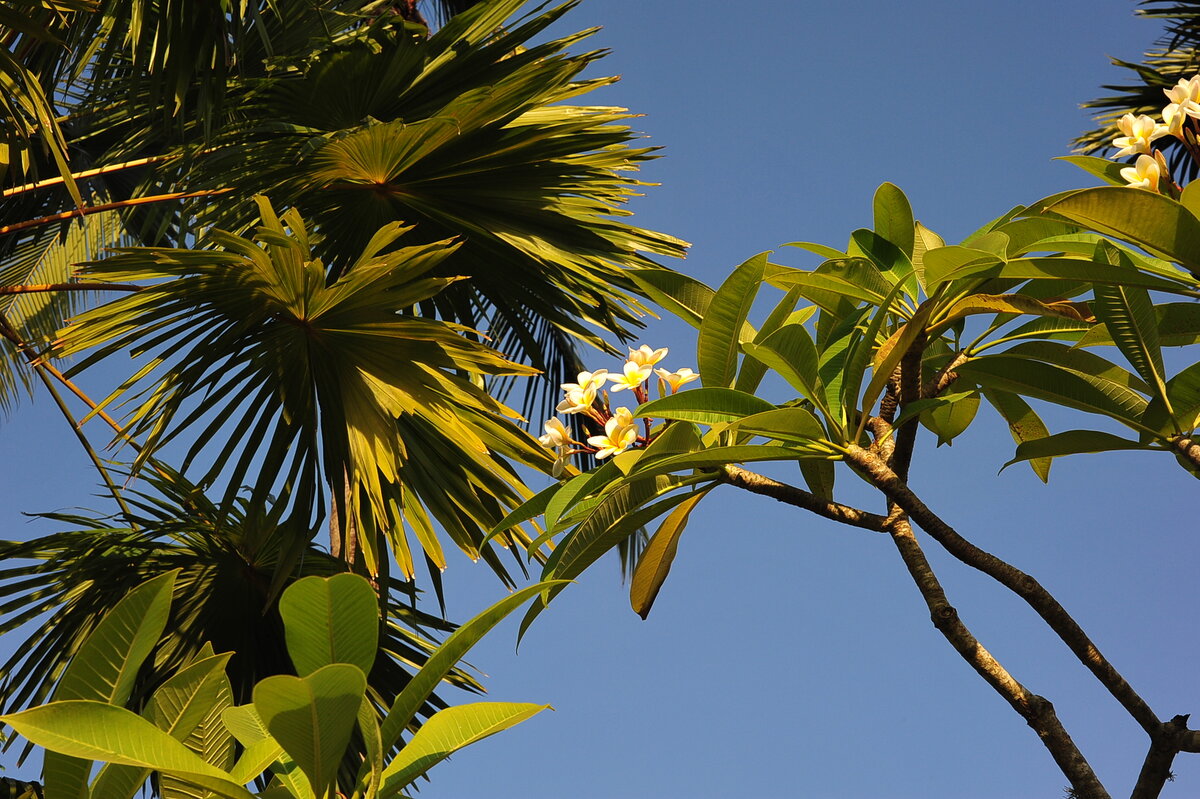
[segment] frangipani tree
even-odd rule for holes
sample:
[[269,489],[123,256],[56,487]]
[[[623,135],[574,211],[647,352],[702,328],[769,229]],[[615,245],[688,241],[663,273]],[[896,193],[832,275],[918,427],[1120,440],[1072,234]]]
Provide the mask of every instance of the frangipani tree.
[[[1065,193],[1014,209],[953,245],[914,219],[909,202],[897,187],[884,183],[874,197],[874,228],[856,230],[842,249],[804,241],[791,246],[821,259],[815,267],[792,268],[763,253],[743,263],[716,290],[683,276],[639,271],[634,278],[660,305],[697,329],[696,363],[702,386],[649,398],[638,351],[633,351],[620,379],[643,388],[638,408],[612,411],[612,398],[598,391],[590,407],[579,409],[581,385],[595,382],[594,371],[565,386],[564,410],[578,410],[635,434],[587,442],[606,456],[600,467],[545,489],[492,530],[496,535],[535,517],[543,534],[534,543],[550,545],[542,579],[571,579],[648,524],[656,528],[633,570],[629,597],[634,610],[645,617],[666,579],[686,525],[709,496],[726,486],[761,495],[845,525],[889,535],[939,631],[956,652],[1030,725],[1068,780],[1074,797],[1110,796],[1050,703],[994,657],[960,617],[924,551],[931,541],[963,565],[981,572],[1023,600],[1148,736],[1147,754],[1132,796],[1157,797],[1179,752],[1200,752],[1200,731],[1188,729],[1186,713],[1164,714],[1150,706],[1062,605],[1036,578],[979,546],[913,489],[908,478],[921,428],[947,443],[966,432],[984,403],[1003,417],[1018,445],[1014,459],[1047,481],[1054,457],[1135,449],[1166,453],[1200,476],[1200,449],[1194,439],[1200,423],[1200,363],[1168,370],[1162,348],[1200,343],[1200,189],[1175,186],[1162,159],[1143,152],[1155,170],[1083,157],[1070,159],[1111,185]],[[1030,401],[1051,403],[1109,421],[1051,434]],[[878,509],[846,501],[845,480],[864,483],[876,492]],[[525,616],[525,630],[562,588],[550,588]],[[773,289],[777,296],[759,324],[751,312],[761,295]],[[1113,360],[1096,353],[1096,347],[1116,347]],[[548,425],[545,445],[559,445]],[[788,479],[797,467],[803,485]]]

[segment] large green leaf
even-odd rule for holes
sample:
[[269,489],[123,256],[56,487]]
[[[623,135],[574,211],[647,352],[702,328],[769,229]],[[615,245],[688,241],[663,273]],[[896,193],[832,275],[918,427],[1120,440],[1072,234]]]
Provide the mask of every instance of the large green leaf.
[[804,397],[815,403],[826,415],[830,416],[826,402],[824,386],[818,372],[819,356],[812,338],[802,324],[785,325],[765,339],[745,347],[748,354],[773,369]]
[[1140,419],[1148,402],[1138,393],[1111,380],[1070,370],[1054,364],[1002,354],[973,359],[956,370],[961,377],[966,378],[986,388],[1014,393],[1045,400],[1086,412],[1106,415],[1140,430]]
[[[157,642],[165,627],[170,608],[172,590],[177,573],[173,571],[144,583],[133,590],[104,617],[86,639],[62,675],[53,696],[56,701],[93,700],[120,706],[128,699],[138,670]],[[44,779],[52,794],[66,797],[86,797],[91,763],[70,753],[51,749],[44,755]]]
[[741,264],[720,287],[705,311],[697,339],[697,356],[699,372],[705,387],[731,387],[736,379],[740,334],[763,278],[768,254],[762,253]]
[[629,276],[646,296],[693,327],[699,329],[707,312],[708,307],[716,293],[713,289],[699,281],[686,275],[666,269],[636,269],[629,272]]
[[1104,452],[1121,450],[1148,449],[1146,445],[1104,432],[1091,430],[1071,430],[1024,442],[1018,445],[1015,457],[1004,465],[1004,468],[1017,462],[1075,454]]
[[707,387],[677,393],[640,405],[634,413],[635,418],[645,417],[682,420],[709,425],[732,421],[753,414],[773,409],[774,405],[753,395],[728,388]]
[[1067,218],[1097,232],[1128,241],[1194,270],[1200,270],[1200,219],[1179,202],[1154,192],[1134,191],[1119,187],[1101,187],[1074,192],[1046,206],[1044,210]]
[[279,610],[284,622],[288,651],[299,675],[306,676],[324,666],[334,663],[347,663],[355,665],[364,673],[369,673],[374,663],[378,644],[378,598],[368,582],[359,575],[344,573],[325,578],[311,575],[294,583],[280,597]]
[[231,781],[230,775],[206,762],[165,731],[128,710],[101,702],[89,700],[71,700],[54,702],[14,714],[0,716],[0,721],[11,726],[26,738],[49,751],[65,754],[85,762],[96,760],[174,773],[230,799],[252,799],[252,795],[241,786]]
[[[1166,402],[1166,378],[1153,302],[1145,289],[1138,287],[1096,284],[1093,306],[1098,321],[1103,322],[1122,353],[1158,398]],[[1097,247],[1097,259],[1128,266],[1129,259],[1113,246],[1101,242]]]
[[323,796],[337,774],[337,768],[344,755],[357,720],[357,713],[366,689],[366,676],[359,667],[345,663],[334,663],[320,668],[303,678],[283,675],[266,678],[256,685],[254,691],[254,707],[272,736],[305,774],[316,796]]
[[[213,707],[219,703],[227,681],[224,670],[231,653],[203,658],[176,673],[153,694],[150,704],[142,715],[176,739],[185,742],[205,720]],[[103,768],[91,788],[92,796],[110,799],[130,799],[150,776],[149,769],[111,763]],[[164,787],[164,797],[178,796],[178,792]]]
[[460,705],[442,710],[426,721],[384,771],[384,781],[379,793],[380,799],[393,799],[404,788],[454,752],[489,736],[510,728],[536,715],[551,706],[522,703],[489,702]]
[[874,221],[875,232],[896,246],[911,258],[913,254],[915,238],[914,221],[911,205],[902,191],[892,183],[884,182],[876,191],[873,199]]

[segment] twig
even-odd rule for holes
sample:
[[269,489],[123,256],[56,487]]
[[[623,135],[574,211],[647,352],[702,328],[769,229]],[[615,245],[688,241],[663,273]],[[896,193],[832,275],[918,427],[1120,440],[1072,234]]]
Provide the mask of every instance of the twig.
[[115,209],[165,201],[218,195],[228,193],[233,189],[221,189],[174,193],[135,198],[76,209],[5,226],[0,226],[0,235],[6,234],[41,225]]
[[132,284],[128,284],[97,282],[70,282],[68,283],[44,284],[33,284],[13,286],[0,286],[0,295],[12,295],[64,291],[122,291],[133,292],[140,291],[143,287]]

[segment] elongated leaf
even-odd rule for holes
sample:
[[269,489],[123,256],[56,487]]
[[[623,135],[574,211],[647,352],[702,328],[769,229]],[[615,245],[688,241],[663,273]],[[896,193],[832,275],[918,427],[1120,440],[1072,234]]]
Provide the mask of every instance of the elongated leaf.
[[630,593],[631,606],[643,619],[647,617],[664,581],[668,575],[677,550],[678,543],[693,509],[707,495],[707,490],[702,490],[691,496],[668,514],[645,548],[632,577]]
[[269,731],[304,773],[317,796],[323,796],[336,776],[338,765],[344,755],[357,719],[357,713],[366,689],[366,676],[359,667],[345,663],[334,663],[320,668],[303,678],[279,675],[262,680],[254,687],[254,707]]
[[392,799],[405,787],[454,752],[491,735],[501,732],[533,717],[550,706],[536,704],[489,702],[465,704],[443,709],[427,720],[385,770],[383,784],[379,794],[382,799]]
[[878,234],[898,247],[911,259],[914,249],[915,237],[914,220],[911,205],[902,191],[892,183],[884,182],[876,191],[873,199],[874,227]]
[[388,751],[398,743],[401,734],[437,685],[475,643],[515,609],[542,592],[563,584],[563,581],[544,581],[517,591],[496,603],[460,627],[437,648],[396,699],[381,725],[381,740],[384,751]]
[[[1096,284],[1094,306],[1098,321],[1103,322],[1122,353],[1159,399],[1166,401],[1166,379],[1153,302],[1145,288]],[[1129,265],[1128,261],[1119,250],[1105,242],[1097,246],[1097,259],[1104,258],[1107,262]]]
[[378,600],[369,583],[359,575],[344,573],[325,578],[311,575],[294,583],[280,597],[279,610],[284,622],[288,652],[300,676],[306,676],[324,666],[334,663],[347,663],[355,665],[364,673],[369,673],[374,663],[378,644]]
[[241,786],[231,781],[228,774],[205,762],[168,733],[128,710],[93,700],[69,700],[54,702],[14,714],[0,716],[0,721],[11,726],[26,738],[50,751],[62,753],[85,762],[99,760],[178,774],[228,799],[252,799],[252,795]]
[[1072,430],[1055,434],[1044,438],[1027,441],[1018,445],[1015,457],[1005,464],[1003,468],[1022,461],[1076,454],[1138,449],[1148,449],[1146,445],[1104,432],[1091,430]]
[[[761,326],[754,337],[754,343],[759,343],[784,325],[790,323],[801,323],[817,309],[811,306],[799,313],[805,317],[797,319],[797,314],[793,312],[801,294],[798,288],[790,289]],[[751,356],[742,360],[734,388],[747,393],[754,393],[768,370],[767,365]]]
[[[1019,395],[1008,392],[984,388],[981,393],[996,410],[1006,422],[1013,438],[1019,445],[1023,442],[1047,437],[1050,432],[1037,414]],[[1031,468],[1043,483],[1047,483],[1053,459],[1046,457],[1029,460]]]
[[1157,193],[1117,187],[1102,187],[1075,192],[1046,206],[1045,211],[1065,217],[1097,232],[1129,241],[1194,270],[1200,270],[1200,220],[1181,203]]
[[695,279],[674,271],[662,269],[636,269],[626,272],[645,295],[665,309],[692,326],[699,329],[707,312],[708,307],[716,293],[713,289]]
[[[90,700],[117,705],[123,704],[128,698],[137,672],[163,632],[170,609],[171,595],[177,571],[172,571],[144,583],[133,590],[106,615],[89,635],[67,667],[52,697],[57,701]],[[45,782],[52,795],[67,797],[86,797],[91,764],[69,753],[51,750],[46,753],[44,760]]]
[[744,393],[730,388],[714,388],[697,389],[681,392],[648,402],[638,407],[634,414],[635,418],[645,417],[682,420],[709,425],[732,421],[753,414],[774,409],[774,405],[751,394]]
[[1135,392],[1112,381],[1076,372],[1048,363],[1006,355],[995,355],[973,359],[956,370],[960,376],[971,380],[986,388],[1020,394],[1052,402],[1087,412],[1104,414],[1135,428],[1140,427],[1140,418],[1146,407],[1146,400]]
[[992,252],[954,245],[930,249],[924,253],[923,258],[925,283],[931,291],[944,282],[953,278],[959,273],[973,269],[998,267],[1004,260]]
[[773,369],[804,397],[813,402],[828,415],[823,384],[818,372],[819,362],[817,350],[811,337],[802,324],[784,326],[764,340],[744,347],[748,354]]
[[824,431],[818,419],[808,409],[798,406],[774,408],[750,415],[729,424],[723,430],[762,435],[784,441],[801,443],[824,440]]
[[856,437],[861,435],[870,411],[897,367],[907,352],[924,332],[929,319],[938,305],[932,300],[926,300],[917,310],[912,317],[875,351],[872,361],[872,379],[863,395],[862,404],[862,413]]
[[1085,321],[1086,307],[1079,304],[1063,302],[1044,302],[1024,294],[973,294],[956,301],[941,315],[940,324],[946,324],[969,315],[1006,313],[1063,318],[1081,323]]
[[741,264],[720,287],[704,314],[697,341],[697,357],[700,374],[705,387],[731,387],[736,378],[739,349],[739,335],[762,282],[768,254],[762,253]]

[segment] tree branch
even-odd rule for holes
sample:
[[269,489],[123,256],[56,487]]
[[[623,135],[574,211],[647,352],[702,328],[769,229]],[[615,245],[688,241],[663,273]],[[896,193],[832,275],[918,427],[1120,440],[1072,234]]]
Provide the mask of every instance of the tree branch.
[[1184,739],[1189,733],[1187,729],[1188,715],[1178,715],[1162,725],[1157,735],[1152,736],[1151,744],[1130,799],[1157,799],[1165,783],[1172,779],[1171,766],[1175,756],[1179,752]]
[[1108,793],[1057,717],[1050,701],[1028,691],[982,646],[960,619],[956,610],[949,602],[906,518],[902,516],[894,521],[891,527],[892,538],[909,572],[925,600],[935,627],[984,680],[995,689],[1034,730],[1070,782],[1077,796],[1083,799],[1108,799]]
[[135,198],[76,209],[69,211],[28,220],[5,226],[0,226],[0,235],[6,234],[41,225],[115,209],[178,199],[183,199],[224,194],[233,189],[221,189],[173,193]]
[[821,498],[809,492],[733,465],[726,465],[720,473],[721,482],[739,488],[808,510],[823,517],[849,525],[878,532],[885,532],[885,517]]
[[1161,722],[1148,705],[1106,659],[1078,624],[1059,603],[1037,580],[994,555],[981,549],[965,539],[926,506],[890,468],[876,456],[861,447],[852,444],[846,451],[846,461],[862,472],[882,491],[944,548],[960,561],[988,575],[1024,599],[1153,739],[1161,727]]

